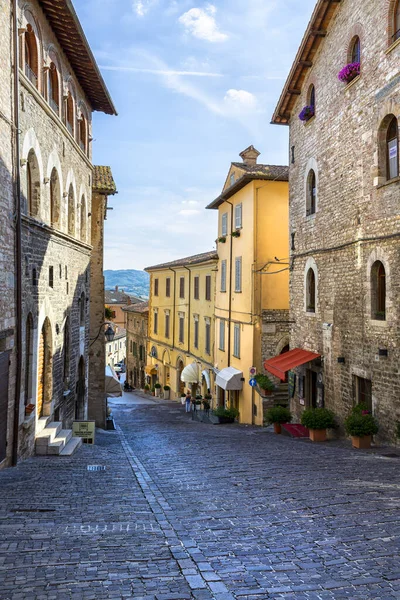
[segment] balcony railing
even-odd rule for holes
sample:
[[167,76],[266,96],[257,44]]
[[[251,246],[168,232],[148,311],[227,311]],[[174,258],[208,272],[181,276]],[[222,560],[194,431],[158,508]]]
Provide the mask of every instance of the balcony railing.
[[26,63],[25,64],[25,74],[34,86],[37,88],[38,80],[37,76],[33,71],[30,66]]
[[59,105],[51,98],[50,97],[49,103],[54,112],[58,115],[59,115]]

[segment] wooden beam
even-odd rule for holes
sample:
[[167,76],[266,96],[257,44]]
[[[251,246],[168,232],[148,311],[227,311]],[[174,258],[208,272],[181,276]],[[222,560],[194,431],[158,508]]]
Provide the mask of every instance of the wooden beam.
[[313,62],[312,61],[300,60],[299,63],[300,66],[308,67],[312,67],[313,66]]
[[296,89],[290,89],[289,87],[288,92],[288,94],[293,95],[300,95],[301,93],[301,91]]
[[313,35],[315,37],[325,37],[327,33],[326,30],[311,30],[311,35]]

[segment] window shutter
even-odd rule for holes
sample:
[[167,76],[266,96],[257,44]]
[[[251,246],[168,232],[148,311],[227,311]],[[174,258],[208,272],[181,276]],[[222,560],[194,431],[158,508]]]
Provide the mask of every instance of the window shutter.
[[225,321],[221,320],[220,321],[220,337],[219,344],[220,350],[224,351],[225,349]]
[[210,354],[210,324],[208,323],[206,323],[205,328],[205,352],[208,354]]
[[208,275],[206,277],[206,290],[205,299],[208,301],[212,300],[211,299],[211,277],[212,276]]
[[166,297],[170,297],[170,280],[171,282],[170,278],[167,278],[166,281]]
[[242,226],[242,204],[238,204],[235,208],[235,227],[236,229],[240,229]]
[[235,259],[235,292],[241,292],[241,280],[242,276],[241,271],[242,261],[241,257],[239,257]]
[[227,234],[227,226],[228,214],[226,213],[225,212],[222,216],[222,225],[221,230],[222,236],[226,236]]
[[240,358],[240,325],[238,324],[234,324],[234,352],[233,352],[235,357]]
[[185,295],[185,281],[184,277],[181,277],[180,280],[180,298],[182,298],[183,299]]
[[157,277],[154,281],[154,295],[157,296],[158,296],[158,285],[159,281]]
[[195,348],[198,348],[198,332],[199,334],[198,326],[199,324],[197,320],[195,320],[194,327],[194,344]]
[[199,278],[197,275],[194,279],[194,299],[199,299]]
[[226,292],[226,279],[227,261],[225,260],[224,259],[221,263],[221,290],[222,292]]

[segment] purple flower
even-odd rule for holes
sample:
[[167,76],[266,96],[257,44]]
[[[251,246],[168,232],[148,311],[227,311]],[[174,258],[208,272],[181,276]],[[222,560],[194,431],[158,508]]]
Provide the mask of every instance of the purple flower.
[[347,65],[340,71],[338,75],[338,79],[343,82],[348,83],[351,81],[360,74],[360,63],[358,62],[354,62],[356,63],[351,63]]
[[315,113],[315,109],[314,106],[308,105],[310,106],[305,106],[302,110],[299,115],[299,119],[302,121],[307,121],[312,117],[313,117]]

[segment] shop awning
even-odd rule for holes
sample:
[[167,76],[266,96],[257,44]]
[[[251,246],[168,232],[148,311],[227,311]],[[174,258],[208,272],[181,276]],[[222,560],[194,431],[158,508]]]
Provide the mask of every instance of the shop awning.
[[105,391],[106,397],[122,397],[122,388],[117,376],[114,370],[110,366],[106,366],[105,371]]
[[264,361],[264,369],[284,381],[287,372],[296,367],[314,360],[320,358],[321,354],[298,348],[296,348],[289,351]]
[[218,372],[216,379],[216,384],[223,389],[227,391],[242,390],[243,384],[242,380],[243,376],[243,372],[238,370],[233,367],[226,367]]
[[148,375],[155,375],[157,374],[157,370],[154,365],[149,365],[145,366],[145,373]]
[[199,366],[198,364],[194,362],[186,366],[183,370],[181,374],[181,381],[188,384],[201,382],[201,376]]
[[211,388],[211,384],[209,371],[207,370],[203,370],[202,372],[202,376],[203,376],[206,382],[207,388],[209,391]]

